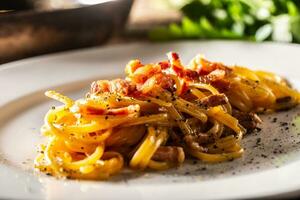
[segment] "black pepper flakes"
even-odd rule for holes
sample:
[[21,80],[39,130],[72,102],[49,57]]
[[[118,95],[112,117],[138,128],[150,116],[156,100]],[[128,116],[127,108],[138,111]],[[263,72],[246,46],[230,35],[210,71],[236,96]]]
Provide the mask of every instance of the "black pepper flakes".
[[206,167],[202,167],[201,170],[202,171],[204,171],[208,169]]
[[261,154],[261,157],[265,158],[269,157],[267,155],[263,154]]
[[287,126],[289,124],[286,122],[280,122],[280,126]]
[[258,132],[260,132],[262,129],[258,127],[257,127],[254,129]]
[[256,143],[257,146],[261,144],[261,138],[257,138]]

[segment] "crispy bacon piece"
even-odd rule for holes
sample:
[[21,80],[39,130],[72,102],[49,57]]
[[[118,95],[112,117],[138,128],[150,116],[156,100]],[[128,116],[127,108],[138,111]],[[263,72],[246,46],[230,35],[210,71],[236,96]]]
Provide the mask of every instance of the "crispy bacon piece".
[[249,132],[253,131],[257,126],[258,124],[262,122],[260,118],[259,118],[257,114],[251,112],[249,113],[239,111],[235,109],[234,108],[232,113],[233,117],[237,118],[240,124]]
[[178,77],[183,78],[186,80],[191,81],[199,79],[199,74],[195,71],[188,69],[181,68],[176,65],[174,65],[173,64],[172,69]]
[[91,85],[91,92],[92,94],[101,93],[107,92],[111,91],[109,89],[109,81],[107,80],[101,80],[99,81],[94,81]]
[[223,93],[229,91],[231,85],[230,81],[229,81],[225,79],[220,79],[216,80],[210,83],[213,86],[218,89],[219,92]]
[[116,93],[125,95],[129,95],[131,93],[135,91],[135,86],[130,82],[126,80],[120,79],[116,79],[111,81],[106,80],[94,81],[91,85],[91,93],[93,94],[109,92],[112,93]]
[[199,75],[198,72],[188,69],[185,69],[185,79],[190,80],[188,81],[197,80],[199,79]]
[[165,89],[171,89],[172,91],[174,84],[175,84],[173,79],[169,77],[171,76],[169,75],[160,74],[159,76],[159,80],[157,81],[160,86]]
[[158,63],[161,67],[162,71],[163,70],[170,68],[170,63],[167,61],[163,61]]
[[128,95],[133,92],[135,91],[135,86],[131,83],[128,81],[121,79],[116,79],[112,81],[111,80],[110,88],[110,92],[116,93],[120,93],[124,95]]
[[225,70],[217,69],[213,71],[208,74],[207,77],[208,78],[210,82],[215,82],[213,81],[224,79],[224,78],[226,74]]
[[180,66],[176,65],[172,65],[172,69],[178,77],[182,78],[185,77],[185,70]]
[[136,84],[142,84],[146,82],[146,81],[154,75],[161,72],[161,66],[157,64],[156,65],[152,64],[148,65],[145,65],[135,70],[135,71],[130,77],[132,81]]
[[198,72],[193,70],[184,68],[181,63],[181,62],[177,53],[171,52],[167,54],[170,64],[171,68],[178,77],[183,78],[189,81],[195,80],[199,78],[199,76]]
[[203,144],[204,144],[208,142],[209,140],[209,136],[204,134],[198,133],[200,134],[194,135],[185,135],[183,138],[184,141],[191,149],[203,152],[207,152],[207,149],[200,145]]
[[198,75],[198,79],[199,77],[200,82],[209,84],[216,81],[225,79],[226,73],[225,71],[220,69],[215,69],[217,70],[214,70],[206,75]]
[[140,60],[135,59],[137,60],[132,60],[126,65],[125,70],[126,74],[129,76],[133,74],[137,69],[143,66],[143,65],[140,61]]
[[161,73],[157,73],[150,78],[144,83],[142,84],[138,84],[137,86],[137,90],[143,92],[141,93],[146,94],[150,92],[154,89],[154,87],[158,86],[162,88],[170,91],[174,90],[174,80],[169,76],[171,75]]
[[157,149],[157,150],[154,154],[152,158],[153,160],[160,161],[167,161],[172,162],[179,163],[183,162],[184,158],[184,152],[182,147],[170,146],[162,146]]
[[205,97],[198,101],[198,104],[205,107],[215,107],[213,106],[223,105],[227,103],[228,101],[227,97],[223,94],[215,94],[217,95],[212,95]]
[[219,69],[219,70],[223,70],[227,73],[228,73],[232,71],[232,69],[228,67],[221,63],[215,62],[211,62],[203,58],[201,58],[200,63],[201,63],[201,67],[198,69],[198,73],[201,75],[207,75],[213,71]]

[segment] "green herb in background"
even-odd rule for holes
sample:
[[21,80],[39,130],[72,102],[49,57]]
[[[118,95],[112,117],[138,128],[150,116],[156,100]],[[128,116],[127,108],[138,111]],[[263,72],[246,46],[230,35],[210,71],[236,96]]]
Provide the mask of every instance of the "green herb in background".
[[191,0],[186,0],[185,5],[179,8],[183,15],[183,17],[180,23],[172,23],[165,27],[159,27],[155,28],[149,32],[150,39],[158,41],[180,39],[193,39],[202,38],[213,39],[217,38],[226,39],[242,39],[259,41],[270,40],[285,42],[300,42],[300,0]]

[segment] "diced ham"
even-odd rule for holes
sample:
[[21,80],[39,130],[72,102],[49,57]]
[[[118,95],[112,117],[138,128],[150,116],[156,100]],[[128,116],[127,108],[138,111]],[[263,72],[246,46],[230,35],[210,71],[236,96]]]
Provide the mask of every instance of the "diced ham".
[[233,114],[233,117],[237,118],[240,124],[249,132],[253,131],[257,126],[258,124],[262,122],[260,118],[259,118],[257,114],[251,112],[249,113],[243,112],[233,109],[232,116]]
[[112,93],[117,93],[125,95],[129,95],[131,93],[135,91],[135,87],[133,84],[126,80],[122,79],[117,79],[110,81],[106,80],[102,80],[93,82],[91,86],[91,93],[93,94],[109,92]]
[[184,160],[184,152],[182,147],[170,146],[162,146],[157,149],[157,150],[154,154],[152,158],[153,160],[160,161],[167,161],[171,162],[180,163]]
[[205,97],[198,101],[198,104],[205,107],[215,107],[213,106],[223,105],[227,103],[228,101],[227,97],[223,94],[215,94],[217,95],[212,95]]

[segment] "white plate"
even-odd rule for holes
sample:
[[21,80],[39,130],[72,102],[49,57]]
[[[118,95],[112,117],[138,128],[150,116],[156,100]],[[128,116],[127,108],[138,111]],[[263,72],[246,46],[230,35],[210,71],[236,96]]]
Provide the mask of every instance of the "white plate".
[[[156,172],[132,173],[128,170],[106,182],[88,181],[59,180],[39,174],[34,174],[32,168],[32,161],[36,153],[35,146],[43,140],[39,133],[39,129],[43,122],[43,117],[49,107],[58,104],[43,96],[44,91],[48,89],[54,89],[77,98],[84,95],[88,91],[90,82],[96,79],[108,79],[123,76],[123,70],[125,65],[130,59],[139,58],[145,63],[158,61],[166,59],[165,53],[172,50],[178,52],[186,64],[197,53],[205,54],[209,59],[223,62],[227,64],[237,64],[272,71],[287,77],[299,88],[300,84],[300,46],[270,43],[258,44],[242,42],[227,42],[223,41],[205,42],[193,42],[185,42],[154,44],[144,43],[91,49],[34,58],[20,61],[0,66],[0,198],[51,199],[65,198],[72,199],[91,198],[114,199],[174,199],[245,198],[262,197],[280,194],[289,194],[300,189],[300,136],[298,136],[300,123],[297,122],[298,108],[291,111],[278,113],[274,115],[263,117],[262,131],[247,136],[243,141],[246,151],[243,157],[232,162],[210,165],[199,162],[195,163],[188,161],[182,167],[164,172]],[[288,122],[289,126],[281,126],[280,122]],[[274,117],[278,118],[277,123],[271,123]]]

